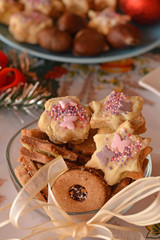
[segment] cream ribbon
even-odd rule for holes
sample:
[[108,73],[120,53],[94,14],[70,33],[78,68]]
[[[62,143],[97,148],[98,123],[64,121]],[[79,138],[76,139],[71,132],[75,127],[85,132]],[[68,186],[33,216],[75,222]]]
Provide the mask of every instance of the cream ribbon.
[[[55,159],[41,168],[25,185],[18,194],[13,203],[6,206],[0,209],[0,228],[9,223],[10,223],[17,228],[22,229],[31,230],[30,234],[20,239],[18,238],[12,238],[8,240],[51,240],[58,239],[62,240],[71,238],[72,239],[80,240],[84,237],[88,237],[99,238],[107,240],[121,240],[115,237],[110,229],[114,229],[122,231],[136,231],[139,235],[139,240],[145,240],[138,228],[134,228],[122,227],[110,224],[107,222],[114,216],[119,218],[129,223],[139,226],[153,225],[154,224],[160,223],[160,177],[154,177],[144,178],[137,180],[123,189],[110,199],[89,221],[77,222],[68,214],[62,210],[56,201],[52,193],[52,186],[56,179],[68,169],[62,157],[60,156]],[[21,226],[20,223],[20,218],[36,209],[45,211],[45,214],[49,216],[50,220],[40,225],[36,225],[31,227]],[[127,215],[122,215],[122,212],[137,202],[157,192],[158,192],[157,196],[151,204],[145,209],[135,214]],[[48,183],[48,203],[35,200],[34,198],[39,191],[44,188]]]

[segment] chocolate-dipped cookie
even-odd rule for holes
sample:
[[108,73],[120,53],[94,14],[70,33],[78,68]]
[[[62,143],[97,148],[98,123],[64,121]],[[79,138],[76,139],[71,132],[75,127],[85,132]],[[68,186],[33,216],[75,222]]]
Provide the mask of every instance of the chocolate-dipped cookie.
[[113,48],[117,48],[119,49],[131,46],[136,46],[140,44],[141,42],[141,33],[139,29],[135,26],[131,24],[127,23],[128,24],[120,24],[115,26],[109,30],[107,37],[107,39],[109,43]]
[[105,38],[102,34],[97,32],[96,30],[88,28],[86,28],[81,30],[76,34],[76,35],[73,42],[73,53],[78,56],[94,56],[100,54],[105,51],[109,49],[109,48],[105,40]]
[[67,12],[65,13],[58,19],[57,24],[58,29],[62,31],[65,31],[71,34],[71,35],[75,35],[78,31],[86,27],[87,23],[86,19],[76,14],[70,13],[71,12]]
[[47,28],[41,31],[38,35],[38,42],[40,46],[48,50],[56,52],[65,52],[70,49],[72,43],[72,39],[69,33],[60,31],[57,28],[53,27],[54,28],[50,27],[52,28]]

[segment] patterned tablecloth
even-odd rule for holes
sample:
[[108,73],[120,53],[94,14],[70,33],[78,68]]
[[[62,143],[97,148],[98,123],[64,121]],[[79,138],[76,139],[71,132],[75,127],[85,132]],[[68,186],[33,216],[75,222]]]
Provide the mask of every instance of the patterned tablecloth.
[[[160,115],[160,97],[149,91],[142,88],[138,85],[138,82],[144,75],[160,66],[160,49],[157,48],[151,52],[132,58],[116,62],[90,65],[66,64],[53,62],[29,56],[29,70],[27,73],[30,81],[34,82],[38,79],[43,87],[44,85],[50,93],[54,96],[77,95],[83,103],[89,102],[94,99],[99,100],[103,98],[107,95],[114,89],[119,91],[122,90],[127,94],[140,95],[145,99],[143,114],[145,116],[147,125],[147,132],[143,135],[152,139],[151,144],[153,151],[151,155],[153,166],[152,176],[160,176],[160,123],[159,119]],[[0,164],[0,207],[14,200],[17,193],[9,175],[6,159],[6,146],[12,135],[23,126],[32,121],[34,117],[38,117],[42,110],[36,112],[33,112],[34,116],[22,112],[18,112],[18,117],[12,109],[1,108],[0,111]],[[0,230],[0,239],[3,240],[7,238],[21,237],[25,235],[26,231],[21,231],[9,225],[1,229]],[[160,239],[160,224],[152,226],[140,227],[146,239]],[[10,59],[10,64],[16,67],[17,61],[17,56],[23,53],[18,53],[1,43],[0,44],[0,49],[6,53],[7,53]],[[36,212],[31,216],[27,216],[24,221],[33,222],[41,222],[43,217],[38,215]],[[125,240],[139,240],[134,232],[128,236],[121,236],[121,239]],[[112,219],[112,223],[119,225],[128,225],[116,218]],[[139,206],[134,205],[127,213],[133,213],[138,210]],[[148,204],[148,200],[142,204],[146,205]]]

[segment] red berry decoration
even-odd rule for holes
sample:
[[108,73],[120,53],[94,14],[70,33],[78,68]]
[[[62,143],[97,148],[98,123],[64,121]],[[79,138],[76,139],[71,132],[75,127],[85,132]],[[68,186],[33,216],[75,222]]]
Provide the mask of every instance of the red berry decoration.
[[160,20],[160,0],[119,0],[121,10],[126,14],[130,15],[133,21],[134,21],[140,24],[146,25],[155,23]]

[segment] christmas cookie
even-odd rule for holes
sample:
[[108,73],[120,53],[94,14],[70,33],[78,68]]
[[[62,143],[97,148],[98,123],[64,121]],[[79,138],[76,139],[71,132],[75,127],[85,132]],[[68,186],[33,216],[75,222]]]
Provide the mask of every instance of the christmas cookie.
[[6,25],[9,25],[9,21],[12,14],[15,14],[23,10],[23,5],[20,3],[13,0],[0,0],[0,22]]
[[38,129],[39,128],[34,128],[36,129],[22,129],[21,132],[21,136],[25,136],[38,138],[44,140],[49,140],[48,136],[43,132]]
[[38,37],[38,42],[40,46],[47,50],[53,51],[56,52],[65,52],[69,50],[72,44],[72,39],[69,33],[67,32],[61,31],[59,30],[55,27],[48,27],[50,28],[46,28],[39,32]]
[[[21,137],[20,141],[23,146],[24,147],[31,151],[36,151],[36,152],[44,154],[48,156],[52,156],[52,159],[60,155],[65,159],[71,160],[72,161],[76,161],[78,156],[74,153],[68,150],[67,150],[65,146],[59,146],[55,144],[50,142],[50,141],[40,139],[33,137],[29,137],[24,135],[24,136]],[[43,161],[39,159],[40,162],[44,163]],[[47,163],[49,161],[48,159]]]
[[116,12],[115,11],[114,9],[110,8],[105,8],[104,10],[100,12],[96,12],[92,10],[91,9],[88,13],[90,19],[88,25],[90,27],[95,29],[99,32],[105,35],[107,35],[110,29],[115,26],[119,24],[124,24],[130,21],[131,19],[129,15],[120,14]]
[[46,15],[54,18],[55,19],[61,16],[65,9],[63,2],[60,0],[37,0],[39,1],[31,0],[21,0],[25,7],[25,11],[30,12],[37,11]]
[[130,178],[125,178],[123,179],[118,183],[112,186],[111,191],[111,197],[112,197],[120,191],[134,181]]
[[84,28],[86,27],[87,23],[86,19],[83,17],[82,17],[79,15],[68,12],[66,12],[58,19],[57,24],[57,26],[60,31],[64,31],[67,32],[73,36],[79,31]]
[[125,48],[131,46],[136,46],[140,44],[141,42],[141,33],[139,29],[135,26],[131,24],[127,23],[128,24],[120,24],[113,27],[109,30],[107,37],[107,39],[110,45],[114,48],[119,48],[117,49]]
[[37,44],[38,42],[38,33],[42,30],[53,25],[52,19],[41,13],[35,12],[27,13],[29,12],[20,12],[16,14],[14,14],[10,17],[9,28],[10,33],[12,34],[17,41],[22,42],[26,42],[32,44]]
[[117,183],[122,179],[128,177],[133,179],[137,179],[143,177],[143,164],[144,160],[148,154],[151,150],[151,149],[148,145],[151,139],[147,138],[143,138],[138,135],[135,135],[132,126],[129,121],[124,121],[126,122],[122,123],[116,131],[111,133],[97,134],[94,137],[96,145],[96,150],[92,156],[91,160],[87,162],[86,167],[96,168],[97,169],[101,169],[105,174],[104,178],[109,185],[113,185]]
[[21,137],[20,141],[23,145],[24,146],[19,149],[19,155],[18,161],[22,162],[21,158],[22,159],[24,159],[28,158],[32,161],[37,165],[41,165],[46,164],[52,160],[57,156],[61,155],[63,157],[66,164],[68,168],[84,165],[90,158],[89,156],[86,156],[77,152],[72,151],[68,148],[67,144],[63,145],[57,145],[49,141],[49,140],[46,134],[42,132],[38,129],[24,129],[22,130],[21,131]]
[[93,9],[96,11],[101,11],[105,9],[106,8],[111,8],[115,10],[116,10],[117,6],[117,2],[118,4],[117,0],[93,0]]
[[62,0],[65,6],[66,12],[70,12],[74,14],[81,15],[79,16],[86,17],[87,15],[87,13],[90,8],[90,5],[91,1],[89,0],[83,0],[79,1],[75,0]]
[[97,130],[95,129],[90,129],[89,134],[87,139],[81,143],[77,144],[68,144],[68,147],[74,152],[81,154],[85,156],[91,157],[91,156],[94,152],[96,149],[95,143],[93,137],[97,132]]
[[59,177],[58,178],[55,182],[52,189],[55,198],[64,211],[71,212],[80,212],[93,210],[101,208],[109,198],[110,194],[110,189],[106,183],[103,179],[99,174],[97,175],[95,170],[89,169],[82,167],[84,168],[74,168],[67,171]]
[[77,33],[74,38],[73,45],[72,50],[73,48],[73,53],[78,56],[94,56],[104,52],[105,50],[106,52],[109,48],[109,47],[103,34],[100,33],[94,29],[88,28],[84,28]]
[[124,92],[119,93],[121,92],[112,91],[111,94],[104,99],[100,101],[92,101],[89,105],[93,113],[92,117],[90,122],[91,128],[108,128],[108,131],[115,131],[124,121],[128,120],[132,124],[134,129],[137,134],[145,132],[145,120],[141,112],[143,107],[143,103],[144,101],[142,97],[138,96],[128,96],[123,93]]
[[[15,174],[21,185],[24,186],[37,171],[38,169],[34,163],[29,159],[25,158],[21,158],[21,162],[23,162],[15,168]],[[46,198],[44,193],[45,192],[46,194],[47,190],[45,187],[43,190],[36,195],[35,198],[41,201],[46,201]],[[42,191],[44,190],[44,192]],[[46,195],[47,197],[47,194]]]
[[77,97],[71,96],[67,96],[65,97],[57,98],[53,98],[49,100],[45,103],[45,110],[40,117],[39,122],[38,120],[38,125],[41,131],[45,132],[49,137],[52,142],[57,143],[81,142],[85,140],[88,136],[88,134],[90,127],[90,111],[88,107],[81,105],[79,100]]
[[31,150],[24,147],[21,147],[19,151],[20,156],[27,157],[31,159],[35,162],[39,162],[45,164],[52,160],[53,160],[53,156],[49,156],[40,152]]

